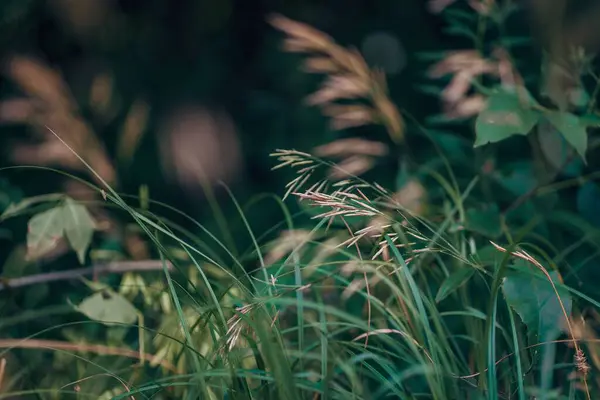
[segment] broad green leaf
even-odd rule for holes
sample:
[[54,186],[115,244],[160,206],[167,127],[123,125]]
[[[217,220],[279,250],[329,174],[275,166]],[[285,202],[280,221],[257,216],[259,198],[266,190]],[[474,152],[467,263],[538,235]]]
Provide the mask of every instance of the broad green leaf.
[[554,171],[557,171],[561,169],[568,158],[572,149],[568,144],[563,136],[549,121],[543,120],[538,126],[538,138],[541,149],[547,162],[553,167]]
[[51,250],[55,248],[58,242],[63,237],[63,232],[62,207],[56,207],[35,215],[30,219],[28,224],[27,245],[27,258],[31,260],[39,258]]
[[554,171],[547,171],[550,173],[554,173],[559,171],[564,175],[570,177],[577,177],[581,175],[585,165],[584,160],[578,157],[574,158],[570,157],[573,149],[567,142],[563,136],[552,126],[548,123],[551,128],[542,135],[540,131],[539,141],[541,149],[548,163],[552,165]]
[[[519,316],[528,329],[530,337],[539,342],[555,340],[565,328],[565,318],[555,292],[552,286],[543,273],[523,260],[515,260],[516,270],[509,270],[504,279],[502,287],[507,302]],[[570,315],[572,307],[572,300],[567,291],[558,287],[560,280],[559,274],[553,270],[550,275],[557,287],[558,292],[568,315]]]
[[501,227],[500,212],[497,204],[492,204],[482,209],[471,208],[466,211],[466,222],[465,227],[466,229],[480,234],[487,237],[495,238],[501,235],[502,231]]
[[96,226],[94,221],[86,207],[67,197],[62,208],[62,215],[65,234],[71,246],[77,254],[80,263],[84,263],[86,253],[91,243],[94,231]]
[[580,121],[579,117],[573,114],[565,112],[551,112],[546,114],[546,118],[550,121],[563,136],[568,143],[577,151],[581,158],[585,160],[585,155],[588,145],[587,128],[585,124]]
[[502,263],[504,258],[504,254],[498,251],[493,245],[487,245],[477,249],[477,252],[474,258],[483,266],[490,266],[497,267]]
[[1,219],[6,219],[19,214],[19,213],[30,206],[30,203],[25,200],[18,203],[10,203],[8,206],[0,216]]
[[490,143],[498,142],[517,134],[522,135],[527,135],[539,120],[539,114],[537,111],[527,108],[533,101],[528,94],[524,104],[517,94],[504,90],[496,89],[488,99],[488,103],[486,109],[480,113],[477,118],[475,127],[476,133],[475,147],[481,146]]
[[82,313],[91,319],[102,323],[106,325],[119,324],[132,324],[136,322],[138,314],[138,310],[126,299],[122,296],[110,290],[103,290],[92,295],[85,299],[76,307],[78,311]]
[[471,278],[475,271],[475,269],[470,267],[464,267],[459,269],[446,278],[439,289],[435,299],[438,303],[444,299],[455,291],[464,284]]

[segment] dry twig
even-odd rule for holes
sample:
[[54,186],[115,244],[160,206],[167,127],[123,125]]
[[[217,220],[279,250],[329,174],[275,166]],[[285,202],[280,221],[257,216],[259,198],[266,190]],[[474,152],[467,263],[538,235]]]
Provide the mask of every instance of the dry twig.
[[[118,356],[141,360],[142,361],[155,362],[156,358],[154,355],[145,353],[125,348],[120,348],[96,344],[72,343],[55,340],[33,339],[0,339],[0,348],[11,349],[19,348],[22,349],[47,349],[67,351],[92,353],[104,356]],[[162,359],[159,363],[162,367],[172,372],[178,372],[172,364]]]
[[[0,283],[0,291],[19,288],[37,284],[74,279],[87,275],[94,275],[110,273],[122,274],[128,272],[157,271],[163,270],[164,266],[162,261],[154,260],[146,260],[142,261],[129,261],[113,262],[106,264],[95,265],[91,267],[81,268],[64,271],[51,272],[10,279],[4,278]],[[167,261],[167,268],[172,270],[173,266]]]

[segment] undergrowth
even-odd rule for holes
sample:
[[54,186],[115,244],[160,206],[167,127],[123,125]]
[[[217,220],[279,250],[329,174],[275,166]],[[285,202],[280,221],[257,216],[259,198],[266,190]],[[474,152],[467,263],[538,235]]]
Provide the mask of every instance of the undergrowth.
[[[1,340],[4,361],[8,351],[16,348],[53,349],[79,367],[58,378],[51,371],[52,381],[28,391],[6,391],[3,398],[34,393],[45,398],[97,397],[101,381],[114,388],[103,393],[104,398],[163,398],[296,399],[313,398],[398,399],[533,398],[545,383],[548,389],[568,388],[566,393],[548,391],[551,398],[572,398],[577,393],[593,393],[595,381],[589,381],[590,369],[582,345],[587,342],[573,306],[574,300],[598,306],[593,300],[562,284],[552,259],[530,242],[502,245],[479,239],[455,225],[469,196],[469,187],[447,196],[452,199],[443,218],[434,222],[410,213],[384,187],[353,177],[337,182],[309,178],[336,165],[302,152],[281,150],[274,154],[282,165],[296,170],[299,179],[292,180],[288,192],[309,207],[316,223],[311,230],[295,228],[295,220],[283,202],[277,200],[287,225],[279,237],[265,243],[247,226],[254,245],[240,257],[212,255],[219,248],[229,251],[214,235],[194,239],[151,212],[134,208],[109,187],[103,193],[107,201],[126,211],[152,241],[160,257],[165,279],[149,284],[140,276],[122,280],[118,291],[98,282],[86,282],[97,293],[69,311],[82,313],[93,321],[77,321],[53,327],[21,340]],[[66,346],[57,341],[37,340],[58,331],[68,332],[82,325],[106,325],[107,340],[124,330],[139,329],[138,351],[80,342]],[[146,325],[134,313],[131,321],[128,308],[138,295],[148,307]],[[3,387],[18,385],[18,374],[4,376]],[[28,316],[1,321],[4,327],[28,321]],[[58,198],[50,212],[73,200]],[[164,316],[161,321],[152,321],[152,308]],[[138,359],[134,365],[122,357]],[[448,180],[442,186],[454,187]],[[256,268],[248,269],[250,259]]]
[[[37,259],[66,244],[82,263],[92,259],[93,267],[26,276],[7,276],[0,286],[6,310],[65,280],[79,279],[88,287],[87,296],[66,296],[57,304],[4,316],[0,322],[0,398],[189,399],[594,399],[600,391],[596,373],[599,361],[595,331],[599,304],[590,294],[566,282],[574,282],[578,271],[569,271],[571,254],[583,249],[596,256],[599,230],[577,215],[564,211],[551,215],[533,201],[542,193],[559,193],[554,181],[519,195],[501,212],[497,202],[481,204],[489,194],[490,174],[461,172],[433,133],[399,112],[389,99],[383,74],[369,69],[358,52],[340,46],[320,31],[277,15],[269,21],[288,35],[286,50],[311,54],[306,69],[329,75],[325,83],[308,101],[322,107],[335,129],[372,124],[383,124],[393,145],[360,139],[341,139],[309,151],[275,150],[276,168],[292,175],[283,197],[265,196],[244,207],[231,195],[240,222],[252,246],[235,250],[198,222],[167,205],[154,202],[145,192],[140,199],[120,194],[64,140],[61,144],[86,166],[99,186],[80,181],[100,195],[87,203],[59,194],[30,198],[7,208],[0,221],[28,216],[27,248],[19,248],[14,259]],[[561,120],[575,115],[541,107],[524,88],[518,75],[504,74],[498,85],[485,92],[491,101],[478,112],[476,145],[501,141],[516,133],[525,135],[544,118],[564,128]],[[95,233],[102,230],[91,208],[111,209],[129,222],[151,259],[124,260],[105,252],[89,252]],[[377,159],[395,151],[402,155],[395,189],[360,176],[375,169]],[[258,202],[269,202],[281,209],[281,223],[267,232],[256,232],[247,218]],[[408,125],[422,134],[436,152],[434,161],[420,163],[406,142]],[[553,241],[555,232],[567,232],[578,240],[563,246]],[[587,147],[566,135],[577,155],[584,156]],[[168,216],[186,220],[200,235],[185,229]],[[579,121],[585,129],[598,123],[586,113]],[[495,52],[499,64],[509,62],[506,53]],[[490,72],[496,64],[478,58]],[[43,325],[60,315],[61,324]],[[120,279],[98,279],[109,272]],[[62,142],[60,131],[53,136]]]

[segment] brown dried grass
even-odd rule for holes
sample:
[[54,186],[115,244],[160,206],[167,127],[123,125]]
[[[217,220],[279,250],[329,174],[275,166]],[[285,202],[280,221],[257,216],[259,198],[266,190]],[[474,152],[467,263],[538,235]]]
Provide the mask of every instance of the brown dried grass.
[[27,124],[33,128],[39,140],[36,144],[18,144],[13,148],[12,157],[14,161],[20,163],[62,167],[79,171],[88,172],[75,154],[54,137],[49,128],[60,134],[62,139],[78,154],[89,163],[92,168],[109,183],[116,184],[116,175],[114,167],[103,145],[90,126],[81,116],[76,103],[67,85],[59,72],[54,70],[40,61],[26,56],[13,56],[7,63],[6,74],[21,90],[27,96],[22,99],[15,99],[4,102],[0,108],[2,121]]
[[[385,75],[380,71],[370,69],[358,50],[345,48],[339,45],[328,35],[306,24],[298,22],[278,14],[269,16],[268,20],[271,25],[287,34],[283,47],[285,51],[310,54],[303,66],[303,70],[310,73],[326,74],[327,78],[316,92],[306,98],[308,104],[322,107],[323,113],[331,118],[331,127],[336,130],[376,123],[380,123],[385,126],[391,139],[397,143],[403,142],[405,125],[401,114],[388,97]],[[360,100],[366,100],[368,104],[354,104],[348,105],[332,104],[337,100]]]

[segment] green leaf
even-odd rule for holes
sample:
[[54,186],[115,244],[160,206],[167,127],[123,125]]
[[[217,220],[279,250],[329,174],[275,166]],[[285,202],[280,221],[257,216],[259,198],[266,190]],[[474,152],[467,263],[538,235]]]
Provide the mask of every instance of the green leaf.
[[[507,302],[519,316],[528,329],[530,335],[534,340],[543,342],[555,340],[565,328],[565,318],[555,292],[552,286],[543,273],[523,260],[515,260],[516,270],[509,270],[504,279],[502,287]],[[556,270],[548,273],[557,286],[557,290],[563,303],[568,315],[570,315],[572,307],[572,300],[567,291],[559,287],[560,279]]]
[[475,272],[475,268],[465,267],[460,269],[459,269],[446,278],[439,289],[435,299],[438,303],[444,299],[455,291],[469,280]]
[[585,154],[587,150],[588,143],[587,130],[586,124],[581,122],[579,118],[573,114],[565,112],[551,112],[546,114],[546,118],[550,121],[563,136],[568,143],[576,150],[583,160],[585,160]]
[[548,164],[554,169],[548,173],[555,173],[560,171],[561,173],[571,177],[576,177],[580,175],[584,166],[581,158],[576,158],[572,159],[571,156],[573,149],[568,143],[562,134],[548,121],[544,119],[538,126],[538,136],[540,147]]
[[62,208],[62,215],[65,234],[71,246],[76,253],[81,264],[85,262],[85,256],[91,243],[94,231],[96,226],[94,221],[86,207],[67,197]]
[[580,121],[580,123],[587,127],[600,127],[600,116],[596,114],[587,114],[579,117]]
[[569,154],[572,150],[561,133],[548,121],[544,120],[538,126],[538,136],[540,147],[544,155],[547,162],[556,170],[560,170],[569,156]]
[[30,260],[37,259],[56,247],[57,243],[63,237],[63,225],[61,207],[56,207],[35,215],[30,219],[28,224],[27,245],[27,258]]
[[466,229],[480,234],[487,237],[495,238],[501,235],[502,231],[501,227],[500,212],[497,204],[492,204],[482,209],[471,208],[466,211],[466,222],[465,227]]
[[522,135],[526,135],[535,126],[539,119],[539,113],[526,107],[534,103],[532,97],[527,94],[527,104],[523,104],[521,99],[515,93],[504,90],[496,89],[488,99],[488,104],[485,110],[481,112],[477,118],[475,126],[476,136],[474,147],[478,147],[490,143],[498,142],[517,134]]
[[103,290],[92,295],[82,301],[76,308],[77,310],[91,319],[102,323],[106,325],[121,324],[132,324],[136,322],[139,312],[129,301],[122,296],[110,290]]
[[490,245],[486,245],[477,249],[477,252],[474,258],[483,266],[491,266],[496,267],[501,264],[504,258],[504,254],[499,252],[494,246]]

